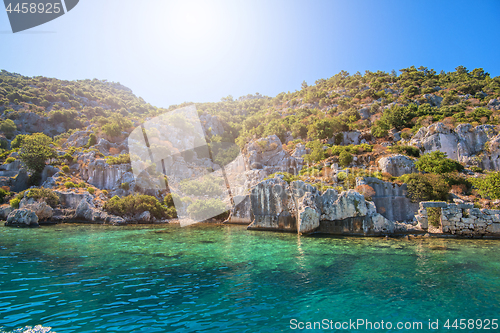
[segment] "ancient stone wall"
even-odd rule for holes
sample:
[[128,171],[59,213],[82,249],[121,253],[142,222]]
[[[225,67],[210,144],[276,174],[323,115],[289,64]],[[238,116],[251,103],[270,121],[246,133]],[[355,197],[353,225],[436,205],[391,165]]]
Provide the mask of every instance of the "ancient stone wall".
[[500,210],[481,209],[475,208],[472,204],[466,203],[427,202],[421,202],[419,211],[415,218],[419,225],[423,229],[428,229],[429,220],[427,208],[441,208],[440,227],[444,234],[449,234],[467,236],[500,236]]

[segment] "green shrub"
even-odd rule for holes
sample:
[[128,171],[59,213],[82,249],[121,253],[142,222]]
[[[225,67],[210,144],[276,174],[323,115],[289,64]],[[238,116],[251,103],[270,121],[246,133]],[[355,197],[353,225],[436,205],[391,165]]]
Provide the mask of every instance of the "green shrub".
[[24,136],[19,156],[20,158],[28,168],[36,173],[41,173],[45,167],[47,159],[57,157],[56,151],[51,147],[52,139],[46,135],[42,133],[36,133],[29,136]]
[[482,173],[484,172],[483,169],[480,168],[476,166],[471,166],[469,169],[474,172],[478,173]]
[[91,133],[89,137],[88,144],[87,142],[87,147],[90,147],[96,144],[97,144],[97,136],[93,133]]
[[70,169],[68,165],[64,165],[62,168],[62,171],[65,173],[69,173],[70,171]]
[[194,202],[188,207],[187,211],[191,218],[196,219],[203,219],[207,217],[213,217],[221,219],[227,217],[226,205],[221,200],[212,198],[207,200],[198,200]]
[[407,195],[411,200],[412,202],[427,201],[447,201],[450,186],[442,175],[432,174],[422,174],[414,173],[412,174],[407,174],[399,177],[400,180],[407,184]]
[[201,180],[189,180],[185,179],[180,182],[180,188],[183,193],[187,195],[194,195],[198,196],[205,195],[213,196],[222,194],[224,185],[224,179],[216,178],[211,175],[207,175]]
[[86,188],[87,186],[88,185],[84,182],[80,182],[77,186],[79,188]]
[[121,198],[115,196],[106,203],[104,207],[105,210],[112,214],[122,216],[134,216],[142,213],[146,211],[150,211],[151,215],[157,218],[173,218],[173,210],[163,206],[155,197],[146,195],[134,194],[136,195],[131,195]]
[[337,175],[337,177],[338,181],[342,181],[341,182],[346,180],[347,178],[347,174],[344,172],[339,172]]
[[93,194],[95,193],[95,188],[90,187],[88,188],[87,189],[88,193]]
[[58,206],[59,202],[59,196],[50,189],[44,188],[32,188],[34,189],[29,189],[24,192],[26,192],[24,196],[28,198],[33,198],[36,200],[43,199],[46,203],[52,207]]
[[104,195],[108,195],[108,191],[106,190],[102,190],[102,192]]
[[21,199],[20,199],[16,197],[12,199],[11,199],[9,203],[12,208],[17,209],[19,208],[19,206]]
[[65,182],[64,185],[66,188],[74,188],[78,186],[72,182]]
[[419,148],[412,146],[395,145],[388,148],[389,151],[393,153],[402,154],[413,157],[418,157],[420,156],[420,152]]
[[339,156],[339,164],[340,166],[345,167],[349,165],[353,160],[353,156],[349,153],[345,151],[343,151]]
[[500,172],[492,172],[485,176],[487,177],[477,178],[469,178],[472,183],[478,190],[482,197],[488,197],[494,200],[496,199],[500,199]]
[[106,157],[106,162],[111,165],[120,164],[126,164],[130,163],[130,156],[127,152],[127,154],[121,154],[117,157],[109,156]]
[[13,162],[17,160],[13,157],[9,157],[5,160],[5,164],[8,164]]
[[441,208],[437,207],[430,207],[425,210],[427,210],[428,218],[428,222],[433,226],[437,228],[439,228],[441,225]]
[[124,182],[123,184],[122,182],[120,186],[123,190],[128,191],[130,187],[128,182]]
[[301,178],[297,176],[289,173],[287,172],[277,172],[273,174],[266,178],[264,179],[271,179],[275,177],[277,175],[282,175],[284,180],[289,184],[294,181],[296,181],[300,179]]
[[10,193],[5,190],[6,189],[0,188],[0,203],[3,203],[4,198],[10,194]]
[[447,154],[439,151],[436,151],[422,155],[415,164],[418,170],[421,171],[440,174],[456,171],[461,171],[465,168],[461,164],[454,160],[446,158]]

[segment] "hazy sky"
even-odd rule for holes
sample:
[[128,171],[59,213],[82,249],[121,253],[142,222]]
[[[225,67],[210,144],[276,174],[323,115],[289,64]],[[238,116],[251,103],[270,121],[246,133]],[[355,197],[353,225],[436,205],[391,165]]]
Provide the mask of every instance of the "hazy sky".
[[311,85],[317,79],[329,77],[344,69],[350,73],[381,70],[389,72],[414,65],[449,71],[462,64],[469,69],[482,67],[493,76],[500,76],[500,1],[417,0],[371,1],[313,1],[272,0],[254,1],[80,0],[79,4],[67,14],[47,24],[12,35],[6,12],[0,13],[0,68],[30,76],[42,75],[62,79],[106,79],[124,84],[153,105],[162,107],[187,101],[200,102],[217,101],[230,94],[235,97],[257,92],[270,96],[286,91],[296,91],[304,79]]

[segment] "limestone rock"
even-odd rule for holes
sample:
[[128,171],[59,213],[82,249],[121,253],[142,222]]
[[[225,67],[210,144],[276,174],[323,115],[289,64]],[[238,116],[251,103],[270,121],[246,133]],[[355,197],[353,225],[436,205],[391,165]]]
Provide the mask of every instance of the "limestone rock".
[[140,214],[138,219],[139,221],[140,222],[147,223],[151,222],[152,218],[151,213],[148,211],[144,211],[144,212]]
[[125,220],[120,217],[108,214],[107,213],[96,208],[91,195],[86,194],[82,200],[81,200],[76,209],[75,216],[78,219],[88,222],[101,224],[105,223],[116,224],[125,224]]
[[38,218],[36,214],[31,209],[18,209],[13,211],[8,215],[7,219],[6,226],[27,227],[38,227]]
[[376,213],[370,216],[372,218],[366,221],[363,226],[364,232],[366,234],[393,233],[394,233],[395,229],[395,223],[387,219],[380,214]]
[[34,198],[29,198],[29,199],[25,197],[20,201],[19,206],[20,208],[24,209],[28,209],[34,212],[37,216],[39,221],[45,221],[50,219],[53,215],[53,208],[50,206],[44,201],[37,201],[36,202]]
[[297,212],[297,228],[299,233],[308,233],[312,232],[319,227],[321,212],[319,208],[318,192],[316,188],[302,181],[295,181],[290,184],[290,188],[292,191],[293,196],[295,200]]
[[228,220],[229,223],[242,224],[249,224],[252,222],[251,209],[251,202],[250,195],[247,195],[242,198],[234,197],[235,203],[238,202],[231,210],[229,219]]
[[5,204],[0,206],[0,219],[2,220],[6,220],[8,216],[14,209],[14,208],[7,204]]
[[323,203],[323,208],[321,218],[323,220],[341,220],[352,217],[366,216],[368,212],[368,208],[364,196],[357,192],[353,190],[342,192],[337,199],[333,204],[329,205],[324,205]]
[[395,177],[398,177],[402,175],[417,172],[417,168],[415,166],[413,159],[403,155],[399,154],[381,158],[378,162],[379,167],[381,170],[381,172],[385,172],[390,174]]
[[251,203],[254,219],[252,223],[248,228],[251,229],[293,231],[297,231],[297,209],[291,193],[288,188],[288,184],[282,179],[276,177],[264,181],[260,183],[252,189],[251,198]]
[[75,148],[83,147],[88,144],[90,134],[94,132],[90,131],[77,131],[72,134],[63,145],[64,148],[71,147],[77,147]]
[[455,130],[448,129],[443,123],[438,122],[427,127],[421,128],[414,137],[410,140],[410,144],[418,147],[424,151],[424,153],[438,150],[446,153],[448,157],[469,165],[477,165],[485,169],[496,170],[500,170],[500,162],[497,161],[500,154],[500,136],[494,126],[490,125],[482,125],[475,127],[469,124],[459,124]]
[[224,132],[224,128],[222,123],[217,116],[212,115],[204,113],[199,117],[205,134],[207,137],[210,131],[211,136],[212,135],[222,135]]
[[431,106],[435,106],[440,107],[443,99],[444,98],[433,94],[424,94],[423,96]]

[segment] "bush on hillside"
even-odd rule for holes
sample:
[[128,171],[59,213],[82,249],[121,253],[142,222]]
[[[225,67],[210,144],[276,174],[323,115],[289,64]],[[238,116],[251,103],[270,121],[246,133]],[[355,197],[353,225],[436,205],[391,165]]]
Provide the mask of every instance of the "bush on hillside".
[[133,216],[148,211],[156,218],[172,218],[176,215],[175,208],[163,206],[154,196],[135,194],[136,195],[131,195],[121,198],[115,196],[108,201],[104,206],[105,210],[112,214],[122,216]]
[[418,170],[422,172],[436,173],[439,174],[447,173],[455,171],[461,171],[465,168],[461,164],[454,160],[447,158],[447,154],[443,152],[437,151],[433,151],[435,152],[427,153],[420,157],[415,164]]
[[442,175],[434,174],[422,174],[414,173],[404,175],[399,178],[402,181],[407,184],[407,197],[410,198],[412,202],[429,201],[446,201],[448,197],[448,194],[451,188]]

